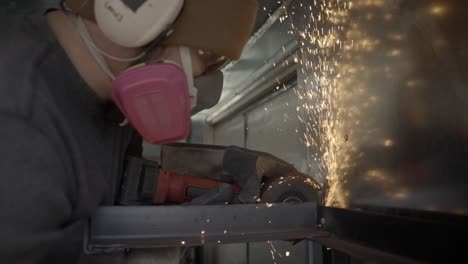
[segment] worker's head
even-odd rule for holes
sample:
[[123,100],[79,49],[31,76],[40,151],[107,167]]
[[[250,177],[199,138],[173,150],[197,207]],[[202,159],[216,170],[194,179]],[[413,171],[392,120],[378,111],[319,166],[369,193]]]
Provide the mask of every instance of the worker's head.
[[256,0],[109,0],[105,1],[85,0],[62,0],[64,7],[83,18],[97,24],[107,38],[120,46],[156,50],[152,55],[166,55],[173,56],[172,51],[164,52],[164,48],[173,49],[179,46],[185,46],[190,48],[193,55],[202,68],[208,68],[226,60],[238,59],[247,40],[250,36],[254,23],[258,5]]
[[[222,77],[221,72],[210,74],[212,69],[229,60],[238,59],[251,33],[257,10],[257,0],[92,0],[62,0],[65,9],[77,14],[76,24],[81,36],[98,63],[113,81],[112,86],[112,97],[116,104],[145,139],[153,143],[166,143],[184,138],[189,134],[191,113],[209,107],[200,107],[200,102],[212,102],[213,100],[202,98],[206,91],[214,91],[213,86],[219,86],[218,99],[222,85]],[[96,46],[88,31],[83,19],[97,24],[98,28],[109,41],[122,47],[138,49],[142,52],[134,58],[116,58]],[[112,72],[106,63],[108,59],[130,62],[129,66],[135,66],[123,72]],[[202,76],[199,81],[193,76]]]

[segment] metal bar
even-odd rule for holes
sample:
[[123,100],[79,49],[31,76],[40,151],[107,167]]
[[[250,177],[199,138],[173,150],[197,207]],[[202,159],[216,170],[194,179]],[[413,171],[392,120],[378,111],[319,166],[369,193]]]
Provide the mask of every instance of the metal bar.
[[323,246],[314,241],[310,240],[307,243],[307,259],[306,263],[309,264],[315,264],[317,263],[328,264],[323,261],[323,256],[322,252]]
[[[343,253],[361,260],[370,261],[371,263],[394,264],[417,264],[422,263],[412,259],[405,257],[392,254],[384,251],[378,250],[372,247],[372,245],[362,245],[355,241],[349,241],[341,240],[336,237],[319,237],[312,240],[324,246],[323,251],[323,263],[332,263],[333,259],[333,251],[337,250]],[[382,240],[386,240],[383,237]]]
[[281,204],[206,206],[155,206],[125,207],[102,207],[92,219],[89,225],[86,249],[90,252],[108,251],[132,248],[145,248],[202,245],[206,243],[228,243],[275,240],[294,240],[306,238],[316,230],[316,205],[312,203],[305,203],[301,204]]
[[[422,262],[441,263],[449,263],[458,258],[463,258],[465,254],[464,244],[459,242],[466,239],[468,235],[468,217],[464,216],[402,210],[400,214],[396,214],[401,211],[382,210],[377,213],[363,211],[321,207],[318,212],[320,221],[323,225],[323,230],[329,232],[333,236],[313,238],[314,240],[328,247],[339,250],[347,254],[363,259],[379,259],[381,263],[418,263]],[[394,214],[387,214],[383,212],[393,212]]]

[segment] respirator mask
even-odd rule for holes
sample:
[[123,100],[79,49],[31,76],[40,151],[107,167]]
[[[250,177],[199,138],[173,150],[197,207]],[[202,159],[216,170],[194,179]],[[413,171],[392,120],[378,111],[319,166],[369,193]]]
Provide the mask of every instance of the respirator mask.
[[[96,0],[94,4],[94,12],[97,24],[106,37],[115,43],[125,47],[147,47],[142,53],[133,58],[118,58],[105,52],[95,45],[83,21],[80,16],[76,16],[76,27],[82,39],[97,62],[103,70],[112,80],[112,99],[127,119],[148,143],[159,144],[174,142],[188,137],[191,127],[191,114],[212,107],[218,102],[221,94],[223,80],[221,71],[216,71],[194,79],[193,75],[190,48],[180,46],[179,50],[181,65],[168,61],[154,61],[136,65],[115,76],[106,63],[105,58],[118,61],[133,62],[140,60],[161,40],[169,34],[171,26],[177,18],[183,6],[183,0]],[[65,6],[72,1],[63,1]]]

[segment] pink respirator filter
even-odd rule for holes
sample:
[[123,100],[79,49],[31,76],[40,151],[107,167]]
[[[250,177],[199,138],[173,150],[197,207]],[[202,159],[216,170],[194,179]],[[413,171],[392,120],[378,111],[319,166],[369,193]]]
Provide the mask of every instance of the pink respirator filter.
[[183,70],[176,65],[169,63],[159,63],[155,64],[149,64],[139,67],[131,69],[119,75],[112,83],[112,94],[113,100],[134,127],[142,136],[147,141],[153,144],[161,144],[173,142],[186,138],[190,134],[191,114],[191,106],[187,80]]

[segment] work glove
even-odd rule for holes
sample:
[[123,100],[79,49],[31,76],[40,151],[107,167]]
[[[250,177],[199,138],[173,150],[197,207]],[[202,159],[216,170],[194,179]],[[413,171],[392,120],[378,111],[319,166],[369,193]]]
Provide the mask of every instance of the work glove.
[[262,183],[268,179],[272,179],[298,173],[296,169],[290,164],[272,155],[263,152],[253,151],[233,146],[229,146],[225,152],[223,162],[223,173],[226,180],[232,181],[239,185],[241,189],[241,191],[233,202],[238,203],[255,203],[261,196]]
[[232,188],[225,187],[221,186],[217,189],[209,192],[193,200],[191,204],[220,204],[228,202],[233,203],[257,203],[261,197],[262,185],[263,183],[272,181],[278,178],[301,174],[290,164],[270,154],[262,152],[254,151],[234,146],[225,147],[205,145],[179,144],[166,145],[162,147],[162,154],[161,165],[163,169],[181,174],[203,177],[231,184],[237,184],[241,189],[240,193],[236,194],[232,193]]
[[231,202],[234,198],[235,197],[231,185],[226,183],[222,183],[215,189],[209,191],[204,194],[193,199],[189,202],[185,204],[189,205],[212,205],[223,204]]

